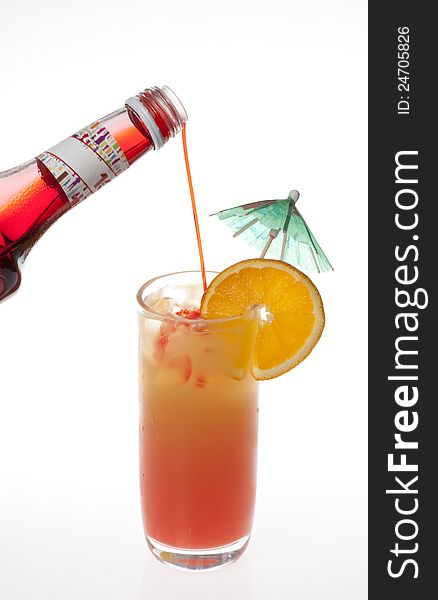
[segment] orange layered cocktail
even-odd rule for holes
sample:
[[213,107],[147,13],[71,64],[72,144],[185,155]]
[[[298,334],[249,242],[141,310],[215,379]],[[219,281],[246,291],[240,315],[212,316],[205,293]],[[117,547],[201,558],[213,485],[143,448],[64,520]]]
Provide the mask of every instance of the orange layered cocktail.
[[175,274],[154,279],[143,286],[138,293],[140,312],[140,372],[141,380],[140,457],[142,508],[146,536],[153,553],[164,562],[189,569],[206,569],[233,562],[244,550],[250,536],[256,489],[257,409],[257,381],[276,377],[292,369],[308,356],[320,337],[324,326],[324,310],[319,292],[307,276],[287,263],[265,259],[250,259],[230,266],[212,279],[204,291],[198,272]]
[[258,315],[256,308],[233,318],[205,320],[200,318],[199,307],[203,291],[199,273],[189,272],[160,277],[143,286],[139,293],[140,317],[140,463],[142,508],[145,533],[154,553],[166,562],[187,568],[209,568],[235,560],[243,550],[249,538],[253,517],[256,486],[257,421],[257,381],[251,376],[251,370]]

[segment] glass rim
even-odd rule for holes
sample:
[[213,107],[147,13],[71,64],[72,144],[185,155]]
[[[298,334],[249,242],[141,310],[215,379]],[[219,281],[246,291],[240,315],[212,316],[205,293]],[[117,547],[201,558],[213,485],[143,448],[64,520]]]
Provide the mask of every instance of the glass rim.
[[[200,318],[196,319],[190,319],[183,317],[172,315],[164,315],[154,310],[146,305],[143,299],[143,293],[147,288],[158,280],[177,275],[194,274],[202,275],[201,270],[183,270],[164,274],[153,277],[144,283],[137,292],[136,297],[138,308],[141,315],[163,321],[169,321],[188,324],[192,324],[199,322],[211,324],[229,323],[244,318],[253,318],[258,314],[260,307],[255,305],[243,313],[234,316],[209,319]],[[216,271],[206,270],[206,274],[210,274],[217,276],[220,272]]]

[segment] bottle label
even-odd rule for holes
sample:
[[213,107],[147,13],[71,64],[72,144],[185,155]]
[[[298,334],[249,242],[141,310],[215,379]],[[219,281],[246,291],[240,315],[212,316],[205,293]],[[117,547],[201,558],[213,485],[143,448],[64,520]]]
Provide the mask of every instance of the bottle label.
[[96,121],[38,156],[38,159],[42,161],[59,183],[71,204],[76,204],[86,198],[128,168],[129,164],[122,150],[112,135],[100,122]]

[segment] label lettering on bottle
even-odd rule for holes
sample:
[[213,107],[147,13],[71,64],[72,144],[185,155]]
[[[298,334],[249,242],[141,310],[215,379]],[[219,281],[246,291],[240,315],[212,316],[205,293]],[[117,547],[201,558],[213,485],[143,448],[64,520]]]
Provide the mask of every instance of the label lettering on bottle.
[[39,155],[38,159],[42,161],[59,183],[71,204],[76,204],[87,197],[128,168],[129,164],[121,148],[111,134],[101,123],[97,121]]

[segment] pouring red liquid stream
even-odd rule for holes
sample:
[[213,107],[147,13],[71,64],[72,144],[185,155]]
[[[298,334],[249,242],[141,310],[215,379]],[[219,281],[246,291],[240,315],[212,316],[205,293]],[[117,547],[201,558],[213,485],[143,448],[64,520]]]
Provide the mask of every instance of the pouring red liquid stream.
[[207,288],[206,275],[201,236],[197,212],[197,208],[195,199],[190,167],[188,155],[186,133],[186,124],[183,122],[182,129],[182,136],[184,156],[187,175],[188,182],[190,193],[197,240],[203,284],[204,292]]

